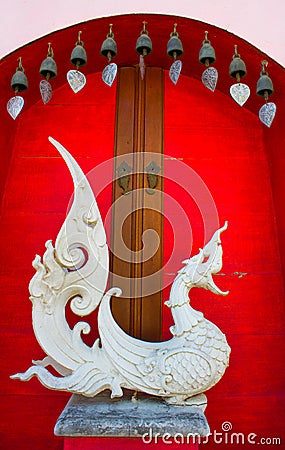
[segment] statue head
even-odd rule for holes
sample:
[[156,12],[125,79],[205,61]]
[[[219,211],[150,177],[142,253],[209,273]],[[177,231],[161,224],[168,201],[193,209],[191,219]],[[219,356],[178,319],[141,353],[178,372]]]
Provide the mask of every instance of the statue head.
[[229,291],[221,291],[215,283],[212,276],[220,271],[222,267],[222,256],[223,252],[221,242],[221,233],[227,229],[228,223],[225,222],[224,226],[216,231],[209,242],[205,245],[204,249],[200,249],[199,253],[191,258],[182,262],[187,265],[178,272],[183,275],[183,279],[189,289],[193,287],[201,287],[219,295],[227,295]]

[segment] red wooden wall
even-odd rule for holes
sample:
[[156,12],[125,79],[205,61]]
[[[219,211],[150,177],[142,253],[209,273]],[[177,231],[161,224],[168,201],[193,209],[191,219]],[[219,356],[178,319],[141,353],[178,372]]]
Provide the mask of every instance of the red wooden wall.
[[[185,49],[182,75],[176,87],[170,82],[165,71],[165,193],[180,205],[184,221],[171,202],[165,202],[165,264],[174,248],[173,257],[165,269],[165,285],[169,285],[189,249],[184,243],[190,242],[194,253],[216,228],[215,206],[221,223],[228,219],[230,228],[222,235],[224,254],[224,266],[216,283],[224,290],[230,289],[229,297],[220,298],[206,291],[192,290],[191,303],[224,331],[232,348],[231,363],[222,381],[208,393],[208,405],[206,413],[211,429],[220,432],[223,421],[232,422],[234,432],[254,433],[261,437],[281,437],[284,443],[284,302],[283,273],[285,248],[283,195],[285,191],[283,119],[285,115],[284,69],[270,60],[271,77],[275,83],[277,115],[271,128],[267,129],[258,121],[257,112],[262,103],[254,94],[255,82],[259,74],[259,62],[265,56],[243,41],[215,27],[210,28],[218,57],[219,87],[213,94],[202,85],[199,78],[203,69],[196,61],[205,25],[188,19],[178,18],[179,28]],[[86,68],[87,84],[84,90],[75,95],[65,83],[65,73],[70,67],[68,60],[79,26],[55,33],[52,37],[60,70],[58,78],[53,80],[54,92],[52,101],[44,106],[39,98],[36,62],[40,64],[46,52],[47,37],[22,49],[1,62],[1,93],[0,115],[3,126],[0,135],[2,165],[0,169],[3,192],[0,241],[2,261],[0,273],[2,293],[0,324],[1,338],[1,396],[0,447],[6,450],[11,448],[41,450],[45,448],[63,449],[63,440],[53,436],[53,426],[70,395],[46,390],[34,379],[27,383],[9,380],[9,375],[30,367],[32,358],[38,359],[43,356],[34,336],[31,323],[31,304],[28,298],[28,284],[33,272],[31,262],[36,253],[43,254],[45,241],[50,238],[54,240],[63,221],[72,192],[72,182],[64,163],[47,140],[49,135],[60,141],[76,158],[84,171],[89,174],[95,192],[102,186],[107,186],[97,197],[102,216],[106,216],[111,204],[111,165],[103,165],[104,170],[95,170],[113,156],[116,83],[111,89],[102,83],[100,73],[105,61],[94,51]],[[118,48],[127,48],[131,37],[139,34],[143,18],[147,19],[151,27],[154,50],[146,63],[168,68],[171,62],[163,52],[175,18],[168,16],[138,16],[116,18]],[[229,97],[228,88],[232,82],[227,73],[234,43],[238,43],[248,64],[247,82],[253,91],[246,107],[241,108]],[[26,103],[23,111],[14,123],[5,110],[5,103],[13,93],[9,89],[10,77],[21,54],[29,76],[30,88],[24,95]],[[99,45],[104,37],[109,18],[83,24],[87,50],[95,42]],[[138,55],[132,50],[117,57],[119,65],[136,64]],[[164,313],[164,336],[168,337],[171,318],[165,308]],[[98,448],[115,448],[115,440],[101,441]],[[191,225],[192,237],[186,221]],[[169,294],[165,287],[165,300]]]

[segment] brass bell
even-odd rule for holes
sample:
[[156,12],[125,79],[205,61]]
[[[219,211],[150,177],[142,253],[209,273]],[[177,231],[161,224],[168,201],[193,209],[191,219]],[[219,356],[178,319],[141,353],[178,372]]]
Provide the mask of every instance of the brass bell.
[[215,62],[216,58],[215,51],[211,44],[211,43],[208,39],[208,31],[205,31],[205,38],[202,43],[202,46],[199,53],[199,59],[200,63],[201,63],[207,67],[211,64]]
[[22,65],[22,61],[20,57],[19,59],[19,65],[16,69],[16,71],[11,80],[11,86],[12,88],[16,93],[19,92],[25,91],[28,87],[28,81],[26,76],[24,72],[24,69]]
[[181,40],[179,39],[179,35],[177,31],[176,32],[177,24],[174,24],[174,31],[170,33],[170,38],[167,45],[167,55],[175,59],[183,54],[183,46]]
[[265,69],[266,66],[267,68],[268,62],[266,61],[262,61],[262,70],[260,73],[260,77],[257,83],[256,91],[257,95],[264,97],[267,100],[270,95],[274,92],[272,80],[269,78],[268,73]]
[[240,56],[237,52],[237,44],[233,47],[235,48],[235,52],[232,58],[232,60],[229,67],[229,72],[230,76],[237,79],[237,82],[240,82],[240,78],[241,78],[246,75],[247,71],[246,72],[246,67],[244,62],[240,57]]
[[73,65],[77,67],[85,65],[87,62],[87,56],[86,52],[84,48],[84,42],[80,40],[81,31],[79,31],[78,36],[78,40],[75,45],[75,47],[72,51],[71,55],[70,60]]
[[112,24],[110,24],[110,30],[102,44],[101,49],[101,54],[106,57],[110,60],[117,55],[117,45],[114,39],[114,35],[112,31]]
[[54,54],[50,43],[48,45],[48,53],[46,59],[44,59],[40,67],[40,71],[39,72],[44,78],[49,79],[56,77],[57,73],[57,66],[55,61],[53,58]]
[[140,55],[145,56],[151,53],[152,49],[152,42],[149,36],[148,35],[148,31],[146,30],[146,26],[147,22],[144,21],[143,24],[143,30],[142,30],[140,35],[137,40],[136,45],[136,52]]

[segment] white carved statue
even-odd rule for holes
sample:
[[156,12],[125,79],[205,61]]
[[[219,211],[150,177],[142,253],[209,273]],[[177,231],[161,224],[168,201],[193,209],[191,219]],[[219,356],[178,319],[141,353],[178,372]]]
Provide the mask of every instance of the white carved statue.
[[[191,287],[202,287],[216,294],[225,295],[214,283],[212,275],[220,271],[222,264],[221,234],[227,227],[227,223],[215,232],[209,243],[196,255],[184,262],[172,285],[169,301],[165,302],[172,312],[174,323],[170,330],[173,336],[170,340],[162,342],[146,342],[130,336],[119,327],[112,315],[110,303],[111,296],[121,296],[120,288],[112,288],[105,294],[108,274],[108,251],[104,228],[94,195],[85,175],[70,154],[55,139],[49,138],[65,160],[74,181],[74,201],[54,245],[48,240],[43,258],[37,255],[33,263],[36,272],[30,283],[29,288],[33,305],[33,328],[39,344],[47,355],[43,360],[37,361],[24,373],[16,373],[11,378],[27,381],[35,375],[46,388],[76,393],[91,397],[106,389],[111,390],[111,397],[119,397],[123,395],[122,387],[162,397],[170,403],[178,405],[197,405],[203,408],[206,404],[206,397],[202,394],[216,384],[223,375],[228,365],[230,352],[225,336],[216,325],[205,319],[202,313],[191,308],[189,294]],[[80,333],[89,333],[90,327],[88,323],[80,321],[71,329],[66,321],[65,308],[68,302],[76,316],[87,316],[99,306],[98,319],[99,339],[90,347],[83,342]],[[61,376],[54,376],[48,371],[47,366],[52,366]]]

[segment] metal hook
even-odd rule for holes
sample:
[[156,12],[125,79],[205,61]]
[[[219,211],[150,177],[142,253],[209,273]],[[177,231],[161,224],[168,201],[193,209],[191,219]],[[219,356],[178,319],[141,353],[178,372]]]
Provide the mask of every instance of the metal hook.
[[174,23],[174,30],[170,33],[170,37],[177,36],[175,37],[179,37],[179,35],[177,31],[177,23]]
[[234,59],[235,58],[240,58],[240,55],[237,51],[238,46],[236,45],[234,45],[234,54],[232,58]]
[[111,37],[109,38],[114,38],[114,34],[112,30],[113,24],[109,24],[109,28],[110,26],[109,31],[109,32],[106,37],[108,38]]
[[16,61],[20,61],[19,62],[18,66],[16,70],[19,71],[23,71],[24,73],[24,69],[22,63],[22,57],[20,57],[16,59],[18,60]]
[[263,60],[261,61],[262,69],[262,74],[266,74],[267,76],[268,72],[265,70],[265,66],[267,69],[268,65],[268,61],[267,60]]
[[78,39],[76,43],[74,44],[77,45],[82,45],[83,47],[83,42],[81,41],[81,37],[82,31],[79,31],[78,34]]
[[48,43],[48,50],[47,57],[53,57],[54,55],[53,50],[51,46],[51,43]]
[[142,29],[141,34],[147,34],[148,36],[148,31],[146,29],[146,25],[149,23],[145,21],[141,22],[143,23],[143,31]]

